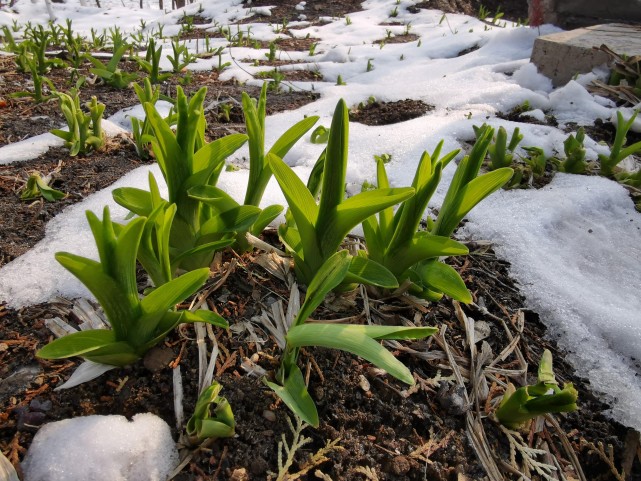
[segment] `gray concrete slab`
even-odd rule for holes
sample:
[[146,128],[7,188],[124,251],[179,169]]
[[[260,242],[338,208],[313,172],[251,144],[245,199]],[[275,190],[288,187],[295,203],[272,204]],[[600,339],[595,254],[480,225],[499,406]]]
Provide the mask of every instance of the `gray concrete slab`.
[[577,74],[590,72],[593,68],[608,62],[609,58],[605,53],[594,49],[604,44],[620,55],[641,55],[641,26],[637,25],[613,24],[604,24],[539,37],[535,41],[530,61],[535,64],[541,73],[552,79],[553,85],[558,86],[566,84]]

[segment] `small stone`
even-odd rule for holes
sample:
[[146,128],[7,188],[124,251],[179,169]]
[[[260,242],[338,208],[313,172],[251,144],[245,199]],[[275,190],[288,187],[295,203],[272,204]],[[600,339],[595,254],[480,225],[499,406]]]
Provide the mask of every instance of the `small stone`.
[[359,375],[359,385],[363,391],[368,392],[369,392],[371,387],[369,381],[363,375]]
[[270,410],[264,410],[262,414],[265,419],[271,422],[275,422],[276,420],[276,416],[274,412]]
[[391,470],[393,474],[400,475],[404,475],[409,472],[411,467],[410,463],[406,457],[400,455],[393,458],[392,463]]
[[230,481],[249,481],[249,476],[245,468],[238,468],[240,469],[235,469],[232,473],[230,478]]
[[34,432],[38,430],[40,426],[44,423],[46,416],[43,412],[30,412],[25,410],[25,411],[20,412],[18,419],[17,428],[20,431],[30,431]]
[[153,373],[158,372],[167,367],[174,357],[173,349],[161,347],[154,347],[147,352],[143,360],[143,363],[146,368]]
[[24,391],[42,372],[42,370],[39,365],[32,365],[28,366],[22,367],[9,376],[5,379],[0,381],[0,402],[10,398],[20,392]]
[[50,411],[52,407],[52,403],[51,400],[40,401],[38,398],[32,400],[29,406],[29,408],[33,411],[46,412]]

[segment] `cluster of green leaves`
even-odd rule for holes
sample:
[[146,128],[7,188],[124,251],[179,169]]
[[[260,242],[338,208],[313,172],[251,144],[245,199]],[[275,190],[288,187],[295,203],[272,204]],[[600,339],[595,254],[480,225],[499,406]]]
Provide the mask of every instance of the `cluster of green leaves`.
[[[392,272],[400,284],[406,280],[413,279],[411,293],[427,298],[434,298],[445,293],[458,300],[470,302],[471,298],[463,282],[454,269],[438,260],[442,256],[467,254],[468,250],[465,246],[446,237],[435,236],[426,231],[419,231],[420,224],[428,203],[440,180],[442,169],[457,155],[458,151],[454,151],[439,159],[442,141],[433,154],[424,153],[418,166],[412,185],[415,195],[404,201],[395,213],[391,206],[381,211],[378,215],[367,218],[363,223],[368,258],[379,263]],[[377,163],[377,182],[379,188],[390,188],[383,160],[379,159]],[[418,266],[421,261],[425,262],[425,266]]]
[[[146,116],[142,123],[137,117],[131,116],[132,130],[132,134],[137,154],[141,159],[145,160],[150,158],[149,145],[149,140],[148,136],[151,135],[151,129],[149,121]],[[148,103],[155,106],[160,97],[160,91],[158,86],[153,87],[149,78],[145,78],[142,87],[136,83],[133,87],[142,106]]]
[[162,50],[162,46],[156,47],[155,41],[152,37],[149,42],[144,59],[137,57],[135,59],[141,69],[149,75],[149,79],[152,84],[159,84],[171,77],[172,73],[160,73],[160,69],[159,67]]
[[332,255],[323,263],[309,284],[305,300],[286,335],[286,343],[281,359],[281,364],[274,381],[263,380],[283,401],[293,412],[310,425],[317,427],[319,423],[318,413],[314,402],[309,394],[303,375],[297,364],[297,360],[301,347],[316,346],[343,350],[359,356],[377,366],[398,379],[410,385],[415,383],[409,369],[381,345],[378,341],[388,339],[421,339],[437,332],[437,328],[429,327],[410,327],[324,323],[306,323],[308,318],[330,291],[343,283],[351,268],[352,262],[347,252],[343,250]]
[[[233,243],[235,231],[244,229],[258,218],[261,210],[256,207],[234,206],[229,196],[215,187],[226,158],[246,142],[247,136],[240,134],[233,134],[209,143],[204,141],[205,123],[203,104],[207,88],[202,88],[189,100],[178,86],[176,101],[176,132],[171,128],[170,121],[161,117],[153,105],[148,102],[143,105],[152,135],[143,138],[150,142],[168,188],[168,204],[176,204],[176,214],[171,227],[170,240],[172,263],[175,269],[189,270],[209,265],[214,251]],[[121,188],[114,191],[113,196],[117,202],[139,216],[149,216],[156,207],[157,201],[154,197],[154,188],[152,184],[149,191],[133,188]]]
[[600,161],[600,174],[606,176],[613,176],[615,168],[619,163],[627,157],[637,152],[641,152],[641,141],[626,147],[626,137],[639,112],[635,111],[633,115],[625,122],[622,112],[617,111],[617,121],[615,138],[609,156],[601,154],[598,156]]
[[538,384],[524,386],[517,389],[510,383],[496,412],[496,416],[501,423],[510,429],[517,429],[525,423],[539,415],[550,413],[571,412],[577,409],[576,404],[578,393],[571,383],[566,384],[561,390],[556,380],[552,368],[552,353],[546,349],[543,354],[538,369]]
[[21,191],[20,196],[21,200],[33,200],[42,197],[47,201],[52,202],[59,200],[65,197],[65,193],[55,189],[50,186],[51,180],[51,176],[49,175],[43,177],[37,172],[33,172],[29,177],[24,187]]
[[564,142],[564,147],[565,159],[558,162],[558,171],[575,174],[582,174],[586,172],[587,168],[587,163],[585,159],[586,151],[584,146],[585,134],[585,129],[582,127],[577,131],[576,136],[571,133]]
[[[322,172],[322,185],[312,173],[311,182],[306,186],[296,175],[277,155],[268,154],[268,161],[289,205],[287,222],[279,227],[279,236],[294,259],[294,267],[298,279],[308,285],[322,265],[335,253],[349,232],[368,217],[413,195],[413,188],[380,189],[363,192],[345,200],[345,181],[348,153],[347,149],[348,135],[348,109],[341,99],[335,110],[330,130],[327,148],[319,160],[317,172]],[[360,256],[352,258],[352,265],[348,274],[344,279],[346,286],[355,282],[362,282],[386,288],[394,288],[398,285],[394,276],[379,264]],[[320,203],[316,203],[315,197],[320,187]]]
[[488,147],[488,151],[490,159],[490,170],[493,170],[504,167],[511,167],[514,155],[514,151],[523,138],[523,136],[520,132],[519,127],[515,128],[508,144],[507,141],[507,132],[504,127],[500,126],[498,130],[495,138],[492,144]]
[[174,307],[201,287],[209,275],[209,269],[205,268],[192,271],[157,288],[141,300],[138,294],[136,279],[136,257],[147,219],[143,217],[133,220],[124,226],[112,222],[107,208],[105,207],[102,221],[88,210],[87,217],[98,249],[99,261],[94,260],[63,252],[56,253],[56,259],[85,285],[99,302],[112,329],[96,329],[76,332],[55,340],[38,351],[37,356],[46,359],[56,359],[79,356],[95,362],[117,366],[130,364],[142,357],[145,352],[160,341],[181,322],[208,322],[214,325],[227,327],[226,321],[211,311],[200,311],[196,314],[188,311],[176,311]]
[[67,122],[68,130],[53,129],[51,133],[65,140],[65,146],[69,148],[71,156],[87,153],[91,149],[97,150],[103,145],[104,137],[101,125],[105,105],[98,102],[94,95],[91,101],[87,105],[89,112],[87,115],[81,108],[78,92],[74,92],[72,96],[58,91],[57,95],[59,99],[60,106]]
[[126,44],[122,44],[116,49],[114,49],[113,54],[109,62],[105,63],[91,55],[87,55],[88,60],[95,66],[90,68],[90,72],[102,79],[107,84],[115,88],[122,89],[127,87],[138,78],[138,75],[123,71],[119,68],[119,64],[124,54],[130,47]]
[[194,443],[200,441],[210,438],[214,439],[234,436],[235,432],[235,419],[230,405],[226,398],[219,396],[222,386],[215,381],[211,385],[202,392],[197,401],[193,413],[186,426],[186,431]]
[[181,44],[179,40],[175,39],[171,44],[172,48],[172,55],[166,55],[172,66],[172,70],[174,73],[178,73],[182,72],[185,67],[189,64],[194,62],[197,60],[197,56],[191,54],[185,44]]

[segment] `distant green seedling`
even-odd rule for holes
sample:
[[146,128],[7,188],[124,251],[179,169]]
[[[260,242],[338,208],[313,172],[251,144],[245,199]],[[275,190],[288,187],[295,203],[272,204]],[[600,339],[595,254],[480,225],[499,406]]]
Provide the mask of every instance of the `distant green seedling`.
[[382,162],[383,164],[387,164],[391,162],[392,160],[392,155],[387,153],[384,153],[380,155],[373,155],[374,159],[378,164],[378,162]]
[[507,388],[496,414],[497,418],[502,424],[511,429],[517,429],[533,418],[543,414],[575,411],[578,408],[576,404],[578,393],[571,383],[566,384],[563,389],[559,388],[552,369],[552,353],[546,349],[543,354],[538,368],[538,384],[526,386],[517,389],[510,383]]
[[529,155],[522,157],[525,162],[529,168],[534,178],[537,179],[541,178],[545,173],[546,166],[549,159],[542,148],[533,146],[529,147],[523,147],[523,150]]
[[583,144],[585,137],[585,131],[583,127],[580,127],[575,136],[571,134],[564,142],[564,146],[565,160],[560,163],[559,170],[563,172],[575,174],[583,174],[587,169],[587,163],[585,159],[586,150]]
[[131,74],[123,71],[119,68],[119,63],[129,46],[123,43],[118,49],[114,51],[112,58],[106,64],[99,60],[99,59],[87,54],[87,58],[95,67],[90,68],[90,72],[102,79],[107,84],[115,88],[121,89],[126,88],[139,77],[135,74]]
[[197,60],[197,56],[190,53],[186,45],[185,44],[181,44],[179,40],[175,39],[171,44],[172,48],[172,54],[167,56],[167,58],[170,62],[172,66],[172,71],[175,73],[180,73],[185,69],[187,65],[196,61]]
[[68,130],[55,129],[51,130],[51,133],[61,138],[65,141],[65,146],[70,149],[70,156],[87,153],[91,150],[97,150],[102,147],[104,140],[104,134],[102,130],[102,119],[105,108],[104,104],[98,102],[96,97],[93,95],[91,102],[87,103],[89,115],[81,110],[79,97],[77,91],[73,97],[64,93],[58,92],[60,107],[63,113],[67,123]]
[[494,170],[505,167],[511,167],[513,162],[514,155],[514,151],[523,138],[518,127],[514,129],[514,130],[508,144],[507,130],[501,126],[499,128],[494,141],[488,148],[488,152],[490,159],[490,170]]
[[625,121],[622,113],[617,110],[617,127],[614,141],[609,156],[599,154],[600,166],[600,174],[606,176],[613,176],[615,168],[619,163],[629,156],[641,151],[641,141],[635,143],[629,146],[625,147],[627,134],[637,117],[638,111],[635,111],[628,121]]
[[328,142],[330,130],[320,124],[312,133],[311,136],[310,141],[315,144],[323,144]]
[[160,73],[160,62],[162,50],[162,46],[156,48],[155,39],[150,38],[145,57],[144,59],[138,57],[134,57],[136,61],[142,70],[149,75],[149,79],[152,84],[159,84],[171,77],[172,73]]
[[21,200],[33,200],[41,197],[45,199],[46,201],[51,202],[64,198],[66,194],[51,187],[50,184],[52,179],[50,175],[42,177],[39,172],[34,172],[29,177],[23,189],[21,190],[20,195]]

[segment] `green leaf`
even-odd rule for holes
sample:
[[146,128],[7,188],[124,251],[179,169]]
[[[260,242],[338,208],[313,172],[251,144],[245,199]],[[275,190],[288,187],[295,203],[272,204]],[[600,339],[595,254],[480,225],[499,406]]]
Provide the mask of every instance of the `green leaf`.
[[419,339],[436,333],[438,328],[418,327],[374,326],[311,323],[295,326],[290,329],[286,336],[288,345],[292,347],[318,346],[339,349],[357,355],[383,369],[391,375],[408,384],[413,385],[414,380],[408,368],[399,361],[374,339]]
[[36,353],[37,357],[44,359],[60,359],[75,356],[80,356],[104,346],[116,342],[114,331],[106,329],[93,329],[93,330],[74,332],[51,342],[42,348]]
[[140,359],[141,355],[137,353],[133,347],[127,342],[121,341],[106,345],[83,355],[85,359],[98,363],[122,367],[133,363]]
[[509,168],[501,168],[477,177],[467,184],[462,190],[460,194],[462,198],[457,214],[459,221],[476,205],[485,198],[503,186],[513,176],[513,169]]
[[308,287],[305,300],[302,305],[298,314],[291,325],[295,326],[304,323],[305,321],[320,304],[328,293],[342,282],[346,275],[351,263],[351,259],[347,251],[343,250],[334,254],[326,260],[315,275]]
[[206,243],[184,251],[177,255],[173,257],[172,264],[178,265],[182,261],[190,257],[191,256],[209,251],[213,253],[214,252],[222,249],[234,243],[234,239],[230,238]]
[[280,205],[271,205],[262,210],[251,228],[251,232],[254,236],[258,236],[282,211],[284,207]]
[[391,252],[386,257],[390,260],[386,264],[391,266],[393,272],[400,274],[418,262],[431,258],[444,256],[461,255],[465,255],[469,253],[468,249],[465,245],[446,237],[433,235],[423,232],[419,232],[414,236],[409,244],[402,246],[395,251]]
[[300,138],[318,121],[319,117],[317,116],[311,116],[303,119],[288,129],[285,133],[281,135],[268,152],[277,156],[282,159],[283,159]]
[[247,231],[259,216],[261,211],[258,207],[247,205],[242,205],[213,216],[202,225],[199,236],[203,237],[214,234],[221,234],[242,231]]
[[318,220],[317,227],[323,232],[334,217],[336,208],[342,203],[344,196],[346,169],[348,154],[348,146],[349,126],[348,111],[345,101],[340,99],[335,109],[330,129],[322,183],[322,194],[318,212]]
[[320,247],[317,240],[317,236],[315,226],[318,215],[318,207],[313,197],[307,188],[289,166],[288,166],[280,159],[272,154],[268,154],[267,158],[274,174],[288,203],[289,210],[295,221],[301,241],[301,250],[295,251],[303,258],[303,254],[312,258],[320,256]]
[[229,327],[228,322],[222,317],[216,313],[209,310],[202,309],[194,311],[182,311],[183,316],[181,322],[189,323],[193,323],[200,322],[209,324],[226,329]]
[[[231,134],[206,144],[195,153],[193,159],[193,171],[195,175],[201,172],[211,172],[222,165],[220,164],[242,146],[248,139],[247,135],[241,134]],[[191,182],[187,182],[185,190],[196,184]]]
[[112,191],[112,196],[115,202],[136,214],[140,216],[147,216],[151,213],[153,209],[150,192],[141,189],[128,187],[123,187],[121,188],[117,188]]
[[302,373],[298,367],[294,365],[291,369],[289,375],[285,378],[283,386],[273,382],[268,381],[264,379],[265,384],[272,389],[293,412],[307,423],[317,428],[319,424],[318,412],[315,405],[307,390]]
[[359,283],[376,286],[388,289],[393,289],[398,287],[398,282],[394,274],[385,267],[379,263],[361,256],[353,256],[351,260],[350,266],[343,283],[348,284],[355,283]]
[[417,273],[423,285],[434,291],[441,292],[458,301],[465,303],[472,303],[472,297],[465,284],[456,270],[450,266],[441,262],[436,259],[431,260],[420,263],[413,268]]
[[189,272],[158,287],[148,295],[141,302],[142,315],[137,319],[135,327],[129,339],[131,343],[138,346],[145,343],[153,336],[157,334],[157,329],[165,314],[168,310],[194,293],[200,288],[208,277],[209,273],[209,268],[203,268]]
[[[211,386],[204,390],[198,399],[192,416],[187,423],[186,428],[188,435],[195,436],[201,440],[212,438],[230,437],[234,435],[235,431],[235,420],[231,407],[226,399],[218,395],[222,388],[220,384],[214,381]],[[213,416],[211,413],[210,405],[214,405]]]
[[59,252],[55,254],[56,260],[82,282],[96,298],[103,309],[115,334],[117,339],[125,339],[128,331],[128,323],[137,318],[139,314],[138,306],[132,306],[126,294],[112,277],[105,273],[100,263],[89,259],[65,252]]
[[318,207],[314,199],[307,188],[293,170],[288,166],[278,157],[272,154],[268,154],[267,157],[274,174],[284,194],[298,226],[300,229],[300,224],[308,224],[312,226],[315,224],[318,216]]
[[189,167],[184,161],[184,157],[188,155],[181,148],[173,131],[168,124],[159,114],[153,104],[149,103],[143,104],[146,115],[146,119],[149,123],[154,135],[152,142],[153,149],[157,160],[167,184],[169,193],[169,201],[173,203],[177,200],[182,184],[190,175]]
[[324,247],[326,251],[335,250],[345,237],[352,229],[370,216],[385,208],[396,204],[411,197],[414,193],[414,188],[395,188],[393,189],[379,189],[360,193],[342,202],[331,216],[326,216],[327,224],[321,224],[320,213],[316,228],[320,237],[320,245]]

